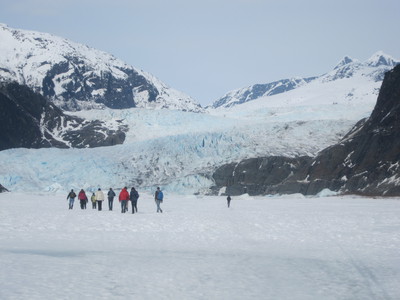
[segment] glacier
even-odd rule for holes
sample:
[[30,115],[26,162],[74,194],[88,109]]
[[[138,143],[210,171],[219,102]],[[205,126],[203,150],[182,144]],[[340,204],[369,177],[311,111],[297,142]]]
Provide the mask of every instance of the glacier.
[[151,189],[158,184],[168,191],[187,193],[205,192],[212,183],[211,173],[217,166],[251,157],[276,155],[291,156],[307,155],[312,156],[341,139],[359,119],[369,116],[376,102],[375,89],[370,86],[359,85],[359,89],[353,89],[353,97],[351,101],[341,98],[341,92],[346,93],[348,86],[343,83],[343,91],[334,86],[336,93],[324,98],[324,103],[320,98],[333,83],[326,83],[321,90],[305,86],[281,95],[276,95],[265,101],[261,99],[225,110],[214,110],[203,114],[171,110],[153,110],[136,108],[120,110],[102,109],[67,113],[90,120],[95,119],[111,122],[117,120],[130,127],[123,145],[85,149],[11,149],[0,152],[2,167],[0,171],[0,182],[9,189],[15,191],[54,191],[60,189],[67,190],[71,188],[93,190],[99,188],[134,186],[144,189]]

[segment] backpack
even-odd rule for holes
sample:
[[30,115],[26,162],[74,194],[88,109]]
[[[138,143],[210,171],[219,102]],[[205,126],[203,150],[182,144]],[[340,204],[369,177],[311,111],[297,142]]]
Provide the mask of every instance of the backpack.
[[75,198],[76,196],[75,192],[71,192],[70,194],[70,198]]
[[163,195],[162,191],[159,191],[157,195],[157,199],[161,201],[163,201]]

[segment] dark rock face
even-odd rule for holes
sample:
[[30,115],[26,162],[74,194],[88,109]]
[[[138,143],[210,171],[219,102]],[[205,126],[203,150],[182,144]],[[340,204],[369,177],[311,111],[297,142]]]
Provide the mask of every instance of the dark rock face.
[[[216,171],[213,176],[216,184],[215,190],[223,186],[227,186],[227,192],[233,195],[242,193],[246,190],[250,194],[298,193],[313,195],[326,188],[344,193],[355,193],[365,195],[384,195],[389,196],[400,195],[400,65],[386,73],[376,105],[369,119],[360,121],[345,137],[341,142],[324,150],[316,158],[273,158],[274,167],[266,168],[259,162],[272,158],[255,158],[239,163],[236,168],[232,165],[223,166]],[[287,163],[296,167],[288,168]],[[269,181],[264,178],[271,178]]]
[[400,79],[400,66],[396,66],[393,70],[386,73],[376,105],[370,117],[362,126],[346,136],[342,142],[322,151],[310,167],[308,172],[310,182],[323,179],[326,183],[320,187],[326,186],[333,182],[340,182],[340,190],[344,192],[359,193],[369,195],[400,195]]
[[74,147],[78,148],[106,146],[110,145],[121,144],[125,139],[126,127],[121,125],[117,131],[109,130],[99,121],[93,121],[89,122],[83,119],[66,115],[62,111],[39,94],[35,93],[26,86],[22,86],[17,83],[5,83],[0,85],[0,150],[20,147],[33,148],[50,147],[67,148]]
[[7,190],[4,186],[0,184],[0,193],[5,192],[9,192],[9,190]]
[[[43,96],[54,100],[60,108],[67,110],[80,110],[83,102],[91,103],[92,102],[100,103],[112,109],[118,109],[131,108],[136,106],[134,99],[133,89],[139,93],[147,90],[148,102],[154,102],[159,94],[156,88],[145,78],[132,69],[126,68],[120,68],[120,72],[125,74],[125,78],[118,78],[111,72],[103,72],[100,76],[86,65],[84,61],[80,60],[76,57],[66,57],[67,60],[53,65],[43,80],[42,87]],[[59,77],[63,76],[68,73],[68,80],[63,86],[63,91],[57,94],[55,90],[55,83]],[[102,94],[97,94],[100,89]]]
[[217,169],[213,176],[216,186],[213,188],[215,192],[222,187],[226,187],[226,194],[235,195],[246,193],[253,195],[266,194],[270,193],[270,188],[277,185],[291,177],[295,173],[302,172],[311,161],[311,157],[305,157],[293,158],[274,156],[276,157],[271,157],[248,159],[240,162],[225,165]]

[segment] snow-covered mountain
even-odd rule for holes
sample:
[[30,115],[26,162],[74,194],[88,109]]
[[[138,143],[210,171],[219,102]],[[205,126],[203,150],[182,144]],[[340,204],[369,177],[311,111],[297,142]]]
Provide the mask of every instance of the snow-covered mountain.
[[[369,116],[374,108],[380,87],[383,69],[388,69],[387,63],[391,61],[386,55],[379,53],[368,61],[369,65],[361,64],[348,58],[339,63],[338,67],[326,74],[310,81],[298,81],[296,88],[280,93],[260,98],[227,108],[209,109],[206,115],[180,110],[150,110],[145,108],[160,102],[143,102],[144,108],[132,108],[117,110],[108,108],[76,111],[66,114],[88,120],[100,120],[117,123],[127,129],[124,143],[120,145],[87,149],[10,149],[0,152],[0,183],[10,190],[52,191],[84,188],[89,191],[99,188],[134,186],[141,190],[152,190],[155,185],[161,185],[166,191],[185,192],[206,192],[213,184],[212,173],[221,165],[255,157],[283,156],[287,157],[316,156],[319,151],[338,142],[359,120]],[[24,70],[24,57],[17,61]],[[107,60],[97,63],[111,67]],[[58,76],[54,83],[68,79]],[[2,74],[10,74],[2,67]],[[79,101],[79,105],[92,102]],[[48,68],[46,64],[36,69]],[[29,77],[29,81],[35,81],[35,77]]]
[[211,107],[216,108],[222,107],[226,108],[230,107],[250,101],[257,99],[264,96],[270,96],[286,92],[296,88],[305,84],[316,78],[314,76],[309,78],[301,78],[285,79],[265,84],[258,84],[252,85],[248,87],[236,90],[229,92],[214,102]]
[[[211,107],[214,108],[228,108],[264,97],[265,102],[270,100],[266,97],[284,93],[308,85],[315,81],[321,84],[333,81],[339,81],[344,79],[348,79],[350,84],[351,81],[364,79],[367,90],[370,84],[369,92],[373,92],[377,83],[381,83],[385,73],[396,65],[400,63],[380,50],[364,62],[360,62],[351,58],[346,56],[335,66],[333,70],[323,75],[315,77],[286,79],[264,84],[257,84],[229,92],[214,102]],[[350,88],[348,98],[352,98],[352,92]],[[358,87],[356,81],[353,86]]]
[[35,91],[52,100],[58,107],[68,110],[76,110],[107,107],[112,108],[129,108],[133,107],[148,108],[163,108],[199,112],[203,110],[197,102],[183,93],[170,88],[165,84],[153,76],[128,65],[122,61],[107,53],[50,34],[24,30],[14,29],[0,23],[0,81],[16,81],[21,84],[29,86]]

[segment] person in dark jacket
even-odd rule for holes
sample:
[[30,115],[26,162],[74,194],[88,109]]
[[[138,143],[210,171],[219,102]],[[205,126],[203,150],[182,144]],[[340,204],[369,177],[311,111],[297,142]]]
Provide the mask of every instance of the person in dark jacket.
[[132,214],[136,213],[134,212],[136,211],[137,213],[137,202],[139,197],[139,193],[137,191],[134,187],[132,187],[130,193],[130,199],[132,206]]
[[74,199],[75,201],[76,195],[73,189],[71,189],[71,190],[67,196],[67,200],[69,200],[69,209],[73,209]]
[[113,192],[112,188],[110,188],[107,195],[108,197],[109,210],[112,211],[113,207],[113,202],[114,198],[116,195],[114,191]]
[[231,199],[230,195],[228,195],[227,200],[227,205],[229,209],[230,206]]

